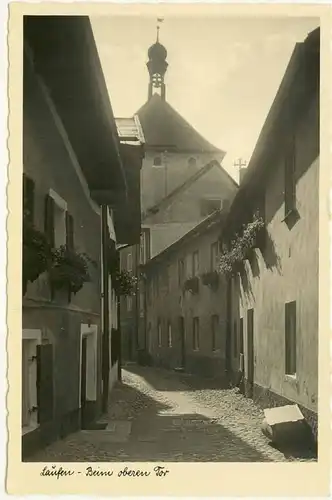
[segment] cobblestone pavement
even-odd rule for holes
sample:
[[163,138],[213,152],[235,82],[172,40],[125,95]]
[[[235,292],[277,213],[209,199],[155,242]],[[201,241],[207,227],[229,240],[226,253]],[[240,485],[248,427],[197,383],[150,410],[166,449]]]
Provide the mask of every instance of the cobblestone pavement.
[[35,454],[28,461],[41,462],[55,462],[134,461],[243,462],[286,461],[293,458],[287,458],[279,451],[270,446],[260,429],[264,413],[235,389],[214,389],[212,383],[201,379],[160,369],[128,365],[123,372],[123,382],[116,384],[111,394],[108,414],[103,417],[103,421],[109,424],[107,430],[89,431],[79,431]]

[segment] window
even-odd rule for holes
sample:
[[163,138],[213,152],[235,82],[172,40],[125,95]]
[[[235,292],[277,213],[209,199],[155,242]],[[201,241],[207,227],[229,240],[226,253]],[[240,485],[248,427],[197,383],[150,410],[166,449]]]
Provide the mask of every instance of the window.
[[196,159],[194,157],[190,157],[192,158],[189,158],[188,162],[188,166],[191,168],[195,167],[197,163]]
[[172,327],[170,321],[168,324],[168,347],[171,348],[172,346]]
[[193,318],[193,350],[199,350],[199,319],[200,318],[197,317]]
[[240,353],[244,354],[244,337],[243,322],[243,318],[240,318],[240,349]]
[[211,345],[212,351],[215,351],[217,348],[217,336],[219,325],[219,319],[218,315],[213,315],[211,319]]
[[185,264],[184,259],[180,259],[178,262],[178,283],[180,287],[182,286],[185,280]]
[[296,302],[294,301],[285,304],[285,370],[286,374],[291,375],[296,375]]
[[295,137],[293,136],[290,140],[286,150],[285,165],[285,174],[284,178],[285,186],[284,184],[285,200],[285,217],[292,211],[296,209],[296,188],[295,167],[296,163],[295,146]]
[[161,156],[156,156],[158,157],[154,157],[153,162],[153,166],[156,167],[160,167],[164,166],[162,164],[162,160]]
[[202,199],[200,203],[200,209],[201,215],[202,217],[206,217],[218,210],[220,210],[221,206],[221,200],[219,199]]
[[166,277],[165,275],[166,283],[166,290],[168,294],[170,292],[171,282],[171,267],[169,264],[166,269]]
[[23,208],[24,214],[28,221],[32,224],[34,223],[34,189],[35,185],[33,180],[24,174],[23,175]]
[[[53,202],[49,203],[49,207],[53,207],[53,218],[54,246],[57,248],[66,244],[67,240],[66,231],[66,220],[67,204],[57,193],[52,190],[51,189],[49,195]],[[48,215],[51,217],[51,214]]]
[[212,271],[217,269],[218,265],[219,250],[219,246],[218,242],[216,242],[211,245],[211,269]]
[[159,319],[158,324],[158,328],[157,326],[158,332],[158,346],[161,347],[162,347],[162,329],[161,322]]
[[144,264],[145,262],[145,236],[144,232],[143,232],[140,237],[140,264]]
[[235,359],[238,355],[238,338],[237,323],[238,322],[234,321],[233,330],[233,356]]
[[132,255],[133,254],[129,253],[127,255],[127,271],[131,272],[132,270]]
[[132,296],[127,296],[127,310],[128,312],[132,311],[133,305]]
[[149,229],[143,229],[140,239],[140,264],[145,264],[150,257],[150,251],[149,245],[150,247]]
[[198,276],[199,270],[199,252],[197,251],[196,250],[193,254],[192,259],[193,257],[192,266],[192,275],[193,277]]
[[147,305],[150,305],[151,303],[151,293],[152,281],[148,280],[146,284],[146,295]]

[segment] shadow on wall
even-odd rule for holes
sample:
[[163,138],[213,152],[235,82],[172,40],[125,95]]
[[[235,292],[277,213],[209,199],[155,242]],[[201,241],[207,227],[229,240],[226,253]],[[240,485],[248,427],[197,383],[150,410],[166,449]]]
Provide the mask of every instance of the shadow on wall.
[[[268,231],[265,231],[264,246],[259,250],[263,258],[266,268],[267,269],[272,272],[276,271],[280,275],[282,271],[281,264],[281,260],[278,254],[277,255],[275,244]],[[247,269],[245,265],[243,265],[240,270],[240,275],[243,292],[246,298],[254,303],[254,296],[250,278]],[[248,260],[251,270],[253,278],[259,278],[261,271],[258,259],[257,252],[251,252]]]

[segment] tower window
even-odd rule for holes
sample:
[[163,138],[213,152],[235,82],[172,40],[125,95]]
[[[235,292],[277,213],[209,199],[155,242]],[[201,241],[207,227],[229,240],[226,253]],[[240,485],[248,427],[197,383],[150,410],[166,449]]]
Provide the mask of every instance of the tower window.
[[189,158],[188,162],[188,166],[191,168],[195,167],[197,163],[196,159],[192,157],[190,158]]
[[162,167],[162,160],[160,156],[158,156],[154,158],[153,161],[153,166],[156,167]]

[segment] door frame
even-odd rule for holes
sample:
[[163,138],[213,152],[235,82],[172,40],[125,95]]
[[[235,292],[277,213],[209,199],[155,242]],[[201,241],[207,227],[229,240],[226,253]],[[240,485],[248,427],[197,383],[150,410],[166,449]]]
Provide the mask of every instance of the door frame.
[[80,340],[79,373],[79,391],[78,398],[79,408],[81,408],[81,404],[82,362],[82,347],[83,337],[87,337],[87,350],[86,373],[86,401],[96,401],[97,399],[98,361],[98,353],[97,349],[98,345],[98,325],[94,324],[89,325],[87,324],[81,324]]

